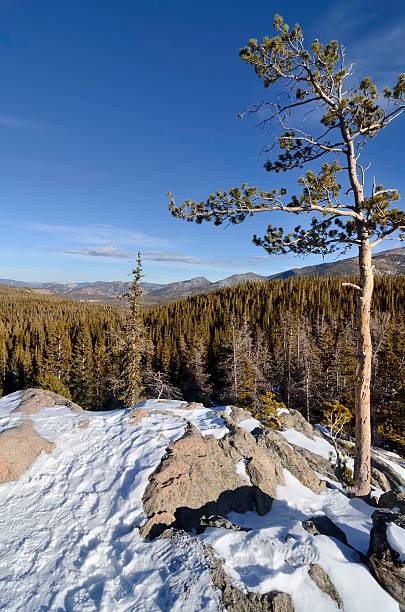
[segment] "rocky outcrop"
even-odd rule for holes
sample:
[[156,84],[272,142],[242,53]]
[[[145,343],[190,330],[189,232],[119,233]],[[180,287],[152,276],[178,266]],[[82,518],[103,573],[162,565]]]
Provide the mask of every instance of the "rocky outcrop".
[[385,492],[391,491],[391,487],[388,479],[383,472],[376,468],[372,466],[371,481],[372,485],[380,489]]
[[74,412],[82,412],[82,408],[77,404],[69,400],[62,396],[51,391],[38,388],[30,388],[21,392],[21,400],[14,412],[19,412],[28,415],[35,414],[45,407],[51,407],[57,405],[66,406]]
[[285,439],[281,434],[274,430],[268,429],[259,437],[259,444],[265,447],[270,454],[270,457],[275,464],[279,464],[286,469],[303,484],[316,493],[318,493],[325,488],[325,483],[320,480],[313,471],[305,458],[301,453],[296,451]]
[[300,447],[296,445],[292,445],[296,452],[302,455],[306,460],[311,469],[333,480],[338,480],[338,478],[335,471],[335,467],[329,460],[322,456],[312,452],[307,449]]
[[[238,430],[239,435],[227,437],[226,444],[211,437],[204,438],[197,428],[189,424],[182,438],[170,445],[166,454],[158,468],[151,476],[143,498],[144,509],[149,519],[141,529],[141,535],[155,537],[166,528],[174,524],[180,528],[188,530],[201,528],[200,522],[201,516],[225,515],[231,511],[244,512],[253,508],[257,494],[257,488],[251,485],[236,472],[235,463],[241,459],[243,452],[248,453],[250,440],[245,438],[243,430]],[[268,497],[266,511],[271,507],[272,497],[263,492],[262,497]],[[240,439],[241,451],[236,451],[236,438]],[[268,464],[267,468],[271,471],[269,477],[275,473],[275,467]],[[275,482],[272,490],[268,487],[269,493],[274,492]]]
[[389,544],[387,537],[387,528],[389,524],[393,522],[402,528],[405,528],[405,517],[403,514],[392,512],[375,511],[372,517],[373,527],[370,534],[370,541],[368,553],[369,566],[375,578],[399,603],[401,610],[405,610],[405,563],[400,561],[398,552],[392,549]]
[[282,424],[285,429],[293,428],[297,431],[303,434],[312,439],[315,435],[315,431],[313,427],[298,410],[291,409],[287,412],[283,412],[279,417]]
[[252,592],[243,592],[235,586],[225,572],[219,559],[212,553],[212,549],[206,548],[207,554],[211,560],[211,571],[214,586],[220,590],[223,608],[229,612],[294,612],[294,608],[291,596],[289,594],[278,591],[274,591],[264,594],[260,594]]
[[18,480],[25,470],[27,470],[42,451],[49,453],[54,449],[55,445],[51,442],[40,436],[35,430],[31,421],[27,420],[20,425],[6,430],[0,433],[0,483],[9,481]]
[[315,563],[311,563],[308,572],[308,574],[318,587],[321,590],[330,596],[335,602],[339,609],[343,609],[343,602],[336,588],[331,580],[329,576],[325,571],[320,565]]
[[379,508],[386,508],[398,511],[405,516],[405,493],[400,492],[388,491],[380,496],[378,503]]
[[[239,425],[239,423],[245,420],[253,418],[251,413],[247,411],[240,407],[231,405],[233,406],[230,406],[231,412],[229,416],[236,425]],[[219,414],[223,416],[222,412],[217,414]]]
[[[372,468],[376,468],[384,474],[389,483],[391,490],[400,491],[405,488],[405,479],[401,477],[398,471],[388,463],[378,454],[373,450],[371,460]],[[391,458],[391,461],[395,462]]]
[[284,485],[283,468],[287,468],[297,479],[317,494],[326,486],[314,473],[303,456],[299,453],[276,431],[269,430],[260,435],[257,441],[251,433],[235,425],[231,417],[223,416],[229,431],[221,440],[204,436],[191,424],[187,425],[184,435],[169,447],[157,470],[151,475],[142,501],[148,521],[141,527],[141,535],[155,537],[172,525],[188,531],[194,529],[203,530],[209,516],[223,517],[231,511],[242,512],[255,508],[261,516],[270,510],[277,485]]

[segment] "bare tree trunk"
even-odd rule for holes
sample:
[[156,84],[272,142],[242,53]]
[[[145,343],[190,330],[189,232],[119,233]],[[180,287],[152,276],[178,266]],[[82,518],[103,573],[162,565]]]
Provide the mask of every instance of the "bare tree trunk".
[[360,286],[357,308],[357,366],[356,377],[355,400],[356,438],[354,466],[354,477],[356,484],[356,496],[365,496],[370,493],[371,483],[371,430],[370,407],[370,394],[372,359],[372,346],[370,324],[370,312],[374,281],[374,277],[372,265],[372,254],[369,239],[363,239],[359,248]]

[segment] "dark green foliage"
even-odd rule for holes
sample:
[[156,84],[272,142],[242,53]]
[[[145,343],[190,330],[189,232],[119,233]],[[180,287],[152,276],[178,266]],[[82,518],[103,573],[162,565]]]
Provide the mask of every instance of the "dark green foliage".
[[[314,422],[320,422],[323,401],[338,401],[353,408],[355,296],[351,293],[343,294],[340,279],[325,277],[255,282],[199,296],[142,312],[148,347],[144,365],[144,383],[148,389],[151,374],[161,372],[167,384],[175,385],[186,400],[217,404],[223,401],[225,378],[224,368],[232,349],[232,326],[248,337],[238,397],[228,394],[226,401],[244,403],[257,407],[261,397],[268,389],[276,392],[277,398],[291,408],[299,409]],[[0,290],[0,388],[6,393],[32,385],[42,385],[61,393],[60,383],[67,387],[73,400],[81,403],[84,394],[85,408],[106,409],[120,405],[113,383],[119,376],[123,366],[114,338],[125,330],[126,308],[64,301],[52,297]],[[373,371],[373,419],[375,440],[382,445],[388,439],[398,449],[404,448],[405,310],[405,277],[377,277],[374,298],[373,333],[376,356]],[[88,380],[76,386],[84,336],[89,361]],[[55,351],[55,337],[66,349],[63,373],[58,379],[58,356],[61,351]],[[249,320],[249,331],[244,330]]]

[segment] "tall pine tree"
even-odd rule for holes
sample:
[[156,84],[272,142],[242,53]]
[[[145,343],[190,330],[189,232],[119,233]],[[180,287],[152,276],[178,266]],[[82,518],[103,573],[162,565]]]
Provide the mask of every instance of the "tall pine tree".
[[143,391],[142,376],[142,356],[144,345],[144,337],[145,335],[140,303],[142,292],[141,282],[142,276],[142,263],[141,254],[138,253],[137,263],[132,272],[132,279],[127,297],[129,302],[129,306],[125,328],[123,364],[124,364],[121,383],[121,398],[127,407],[135,404],[140,400]]

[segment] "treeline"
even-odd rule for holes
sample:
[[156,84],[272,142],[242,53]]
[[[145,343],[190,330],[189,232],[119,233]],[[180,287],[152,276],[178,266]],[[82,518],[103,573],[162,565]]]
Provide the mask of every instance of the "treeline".
[[[143,363],[145,395],[181,396],[188,400],[215,404],[235,401],[249,408],[256,407],[265,391],[273,390],[288,407],[300,409],[311,420],[318,420],[324,401],[338,400],[352,408],[355,371],[355,291],[343,287],[339,278],[318,278],[250,283],[148,310],[144,312],[145,337]],[[4,394],[18,388],[39,385],[67,395],[85,407],[97,410],[119,406],[116,388],[123,367],[121,350],[125,316],[124,308],[64,301],[25,293],[2,291],[0,295],[0,384]],[[373,336],[374,352],[372,392],[374,436],[402,444],[405,440],[405,333],[404,313],[405,277],[377,278],[373,303]]]

